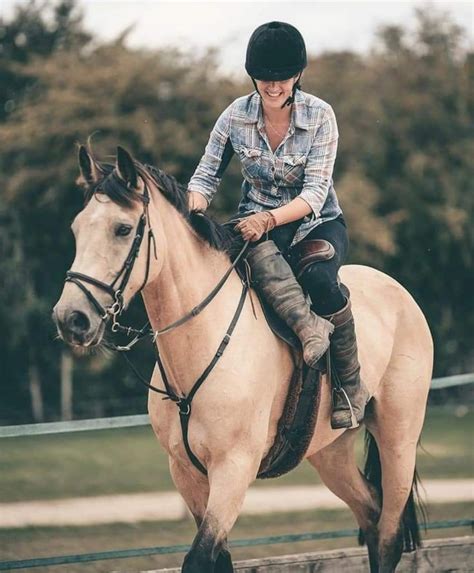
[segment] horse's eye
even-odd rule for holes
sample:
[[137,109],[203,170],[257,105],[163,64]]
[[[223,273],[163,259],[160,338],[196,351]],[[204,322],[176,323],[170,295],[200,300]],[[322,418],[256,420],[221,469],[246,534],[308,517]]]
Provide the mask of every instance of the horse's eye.
[[115,231],[115,235],[118,236],[128,236],[130,233],[132,229],[131,225],[124,224],[120,224],[116,227]]

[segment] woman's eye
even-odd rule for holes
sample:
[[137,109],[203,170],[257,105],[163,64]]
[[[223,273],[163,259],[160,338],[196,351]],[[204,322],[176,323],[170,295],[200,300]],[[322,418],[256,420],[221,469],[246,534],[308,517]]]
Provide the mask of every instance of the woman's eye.
[[132,225],[123,224],[121,224],[116,227],[115,234],[117,236],[125,236],[129,235],[132,229]]

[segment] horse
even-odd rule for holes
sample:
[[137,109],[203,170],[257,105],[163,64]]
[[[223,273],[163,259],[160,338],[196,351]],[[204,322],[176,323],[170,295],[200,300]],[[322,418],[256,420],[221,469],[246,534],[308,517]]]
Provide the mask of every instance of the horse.
[[[294,368],[291,350],[269,327],[257,297],[242,296],[242,277],[230,266],[226,229],[205,214],[188,211],[187,192],[174,178],[133,158],[128,152],[119,146],[114,165],[97,161],[90,148],[79,147],[80,182],[85,189],[86,203],[71,225],[76,240],[76,255],[53,316],[60,336],[70,345],[89,348],[102,344],[107,321],[117,324],[117,316],[140,291],[162,361],[153,371],[151,385],[169,396],[188,396],[196,380],[215,357],[228,324],[235,317],[237,302],[242,299],[240,315],[224,352],[194,397],[188,431],[189,448],[205,469],[205,474],[192,463],[185,443],[176,403],[150,390],[147,407],[154,432],[168,455],[172,479],[196,521],[197,533],[181,567],[184,573],[226,573],[234,570],[226,541],[242,506],[247,489],[256,477],[259,465],[273,443]],[[371,573],[394,572],[404,550],[414,550],[420,543],[415,503],[416,485],[416,450],[423,423],[432,371],[433,345],[427,322],[412,296],[394,279],[376,269],[361,265],[344,265],[339,276],[351,292],[362,377],[372,396],[365,420],[369,448],[364,474],[359,470],[353,452],[358,429],[336,430],[330,429],[331,391],[326,374],[322,378],[316,427],[304,457],[316,469],[325,485],[351,508],[368,548]],[[214,289],[212,301],[199,313],[190,312]],[[228,276],[218,291],[214,288],[224,274]]]

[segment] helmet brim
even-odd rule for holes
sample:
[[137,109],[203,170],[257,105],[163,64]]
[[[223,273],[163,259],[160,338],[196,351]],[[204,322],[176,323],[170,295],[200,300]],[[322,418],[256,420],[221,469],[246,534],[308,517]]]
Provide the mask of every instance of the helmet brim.
[[300,67],[293,67],[280,70],[270,70],[265,68],[255,69],[250,69],[246,68],[247,73],[254,79],[262,81],[285,81],[291,79],[303,71]]

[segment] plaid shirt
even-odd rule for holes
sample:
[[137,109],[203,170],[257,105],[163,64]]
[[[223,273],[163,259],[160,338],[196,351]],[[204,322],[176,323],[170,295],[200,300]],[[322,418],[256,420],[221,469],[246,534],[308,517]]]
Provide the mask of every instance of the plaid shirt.
[[290,125],[287,133],[275,152],[272,151],[265,131],[260,95],[256,92],[237,99],[221,114],[212,131],[205,152],[188,185],[188,190],[201,193],[210,203],[217,190],[224,171],[235,152],[239,157],[243,174],[242,197],[238,207],[240,213],[273,209],[286,204],[296,197],[304,199],[311,207],[312,213],[304,218],[295,235],[292,244],[299,242],[314,228],[320,224],[334,219],[342,213],[333,185],[332,174],[337,151],[338,131],[334,113],[330,105],[315,96],[297,90],[292,110]]

